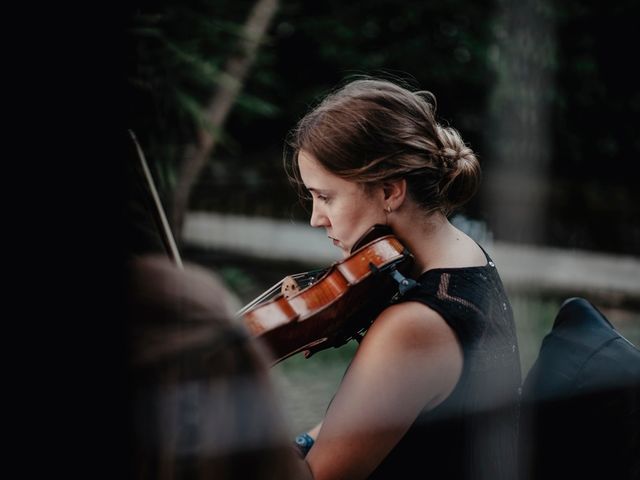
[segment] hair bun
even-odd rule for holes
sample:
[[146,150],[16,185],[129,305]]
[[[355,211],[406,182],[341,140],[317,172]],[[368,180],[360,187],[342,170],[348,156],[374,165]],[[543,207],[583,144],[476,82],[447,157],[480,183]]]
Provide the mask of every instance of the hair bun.
[[449,146],[446,146],[439,150],[438,155],[442,160],[445,164],[447,166],[451,168],[455,165],[459,158],[459,151]]
[[476,192],[480,174],[479,164],[472,150],[466,146],[456,129],[440,125],[435,118],[436,103],[434,95],[427,91],[413,91],[388,81],[373,79],[359,79],[351,82],[325,97],[322,102],[301,119],[288,139],[291,155],[285,154],[285,168],[296,185],[302,185],[298,163],[298,155],[302,150],[314,156],[326,170],[346,180],[366,185],[379,184],[389,179],[405,178],[411,199],[427,213],[440,212],[447,215],[467,201]]
[[460,135],[455,129],[438,125],[437,129],[442,146],[438,154],[447,167],[440,183],[440,194],[448,205],[448,211],[453,210],[465,203],[475,194],[479,185],[480,173],[480,165],[473,151],[465,144]]

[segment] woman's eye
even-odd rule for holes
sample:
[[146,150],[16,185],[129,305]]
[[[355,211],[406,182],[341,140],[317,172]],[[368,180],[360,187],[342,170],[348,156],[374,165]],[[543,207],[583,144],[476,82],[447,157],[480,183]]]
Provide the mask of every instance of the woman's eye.
[[313,191],[311,191],[304,195],[304,201],[308,201],[312,202],[316,201],[324,203],[329,203],[331,199],[328,195],[320,193]]

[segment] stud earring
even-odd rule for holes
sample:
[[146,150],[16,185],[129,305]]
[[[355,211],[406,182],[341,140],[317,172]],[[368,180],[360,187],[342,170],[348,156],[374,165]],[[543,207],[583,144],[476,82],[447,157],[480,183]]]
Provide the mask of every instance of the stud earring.
[[387,214],[391,213],[392,211],[391,207],[390,206],[386,206],[385,209],[384,209]]

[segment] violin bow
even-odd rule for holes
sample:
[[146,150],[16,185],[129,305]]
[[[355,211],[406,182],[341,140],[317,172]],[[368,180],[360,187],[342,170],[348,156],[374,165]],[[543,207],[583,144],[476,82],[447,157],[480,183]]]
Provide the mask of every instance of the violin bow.
[[155,185],[149,168],[142,150],[133,131],[129,129],[129,133],[135,145],[147,186],[155,206],[155,212],[160,224],[164,242],[168,251],[169,256],[179,269],[183,269],[183,264],[175,240],[172,233]]

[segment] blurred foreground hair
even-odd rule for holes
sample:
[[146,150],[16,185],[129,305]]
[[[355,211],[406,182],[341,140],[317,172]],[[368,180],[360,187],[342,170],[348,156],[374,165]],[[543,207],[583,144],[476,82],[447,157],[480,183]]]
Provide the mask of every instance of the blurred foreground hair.
[[201,267],[187,264],[182,271],[163,256],[144,256],[132,260],[129,270],[129,312],[132,337],[131,360],[133,388],[134,478],[145,479],[282,479],[295,478],[296,463],[288,432],[268,376],[268,360],[262,347],[248,335],[243,326],[232,321],[232,297],[213,274]]

